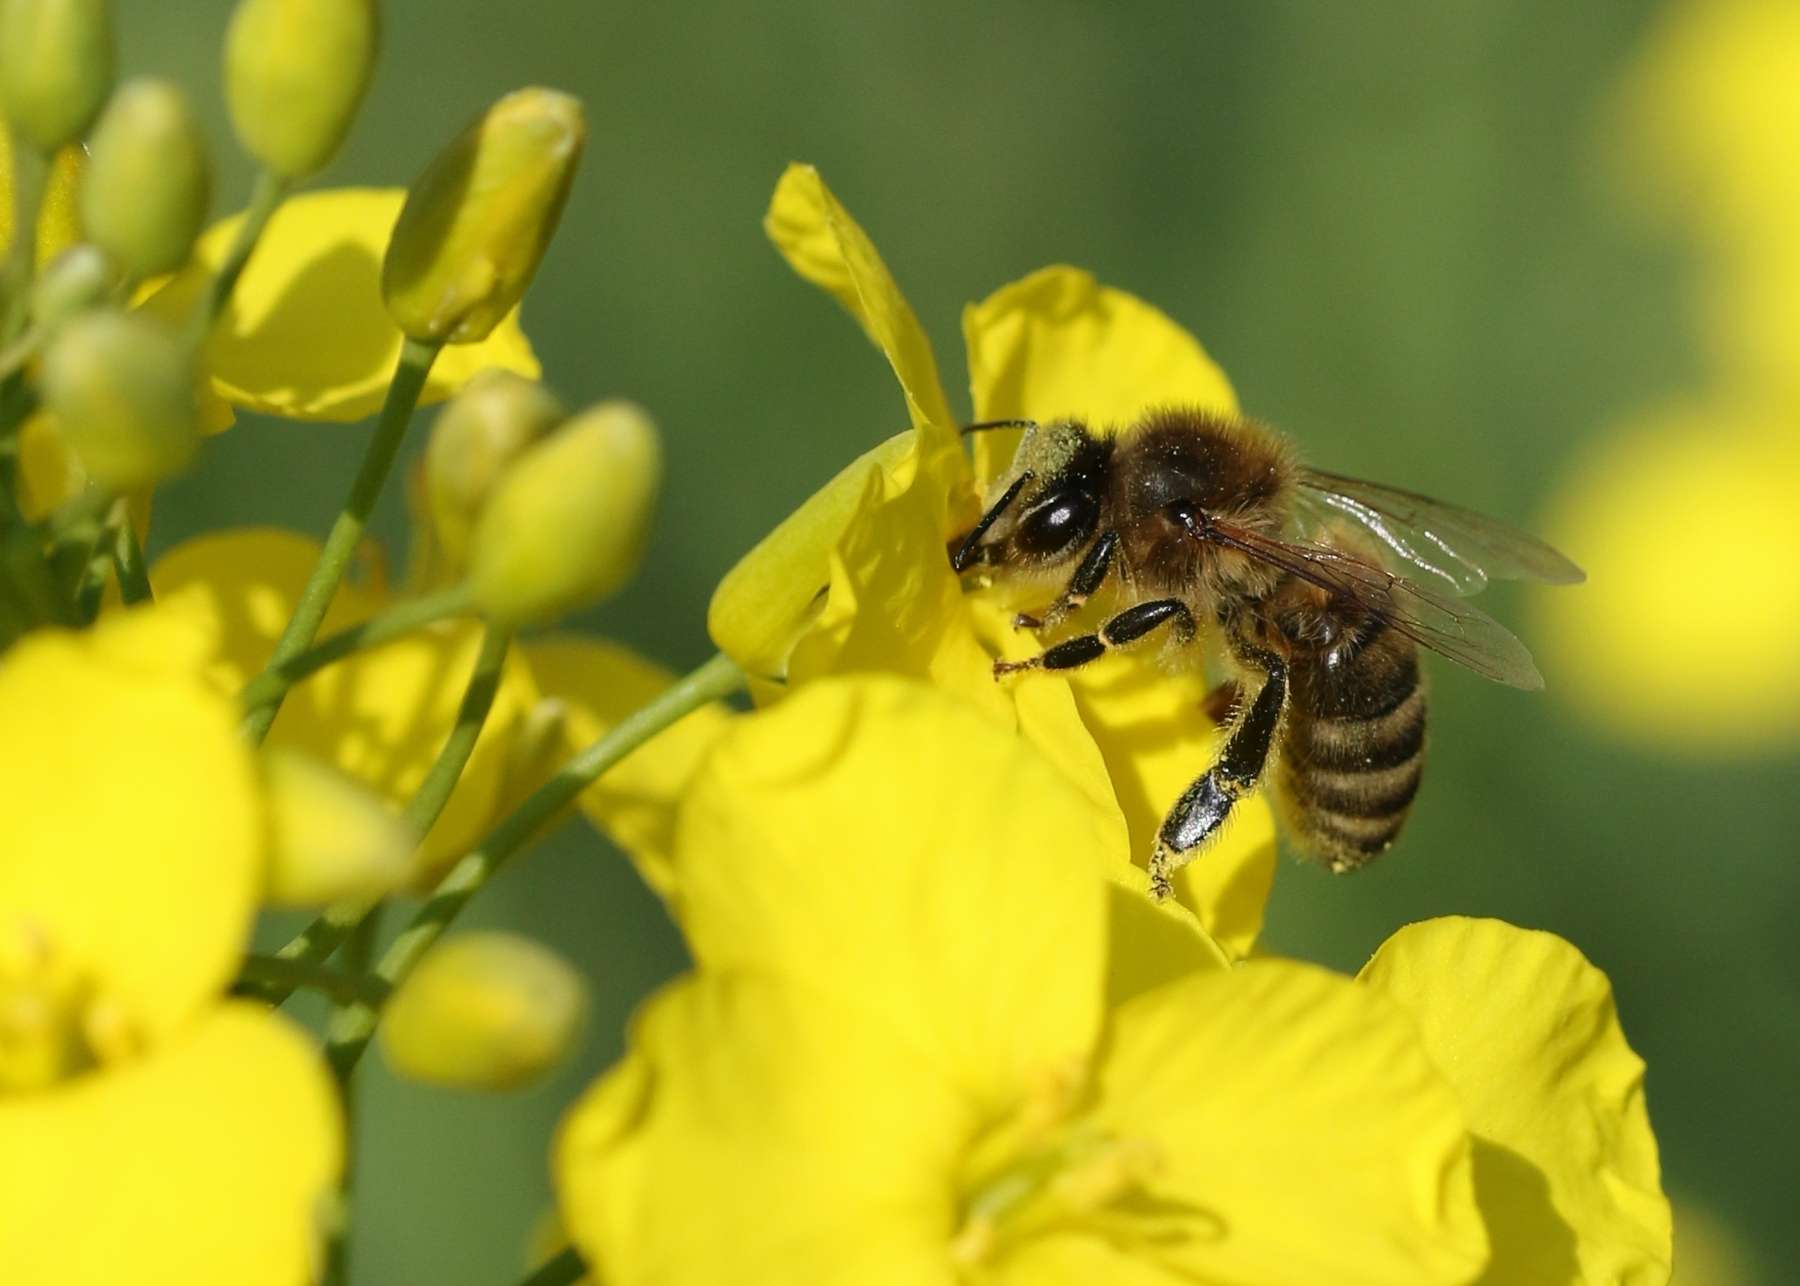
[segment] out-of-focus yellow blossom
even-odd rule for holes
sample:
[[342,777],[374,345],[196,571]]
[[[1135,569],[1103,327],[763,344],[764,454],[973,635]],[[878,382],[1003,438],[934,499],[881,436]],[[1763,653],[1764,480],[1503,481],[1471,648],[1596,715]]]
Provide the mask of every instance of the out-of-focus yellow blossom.
[[396,1073],[422,1083],[473,1090],[498,1091],[517,1089],[538,1079],[570,1053],[586,1013],[586,990],[580,974],[557,953],[527,938],[504,932],[477,932],[458,935],[431,949],[402,983],[384,1008],[380,1039],[385,1058]]
[[0,108],[11,131],[44,154],[78,142],[107,98],[113,80],[114,41],[109,0],[0,0]]
[[234,130],[247,151],[272,172],[288,178],[303,178],[321,169],[341,145],[371,77],[379,40],[379,11],[373,0],[243,0],[235,9],[227,31],[224,63],[226,98]]
[[[77,201],[83,154],[79,147],[71,146],[60,151],[52,164],[39,217],[37,260],[41,265],[81,239]],[[15,206],[12,184],[12,144],[8,132],[0,128],[0,254],[4,254],[11,244]]]
[[1549,538],[1584,564],[1591,578],[1580,594],[1542,595],[1537,604],[1547,662],[1566,696],[1606,726],[1669,752],[1753,750],[1800,739],[1800,577],[1793,574],[1793,551],[1800,548],[1800,417],[1780,419],[1695,408],[1670,411],[1594,445],[1571,468],[1545,523]]
[[1629,199],[1679,226],[1699,248],[1699,315],[1711,362],[1705,389],[1637,414],[1574,461],[1553,504],[1552,537],[1590,570],[1581,595],[1540,595],[1538,607],[1564,692],[1604,727],[1666,753],[1752,753],[1800,741],[1800,579],[1793,575],[1791,553],[1800,535],[1800,319],[1800,225],[1793,216],[1800,200],[1800,86],[1800,9],[1784,0],[1680,0],[1667,8],[1615,97],[1604,138]]
[[382,897],[407,884],[418,838],[391,805],[332,767],[304,753],[279,745],[268,747],[263,756],[263,776],[267,801],[269,845],[268,899],[274,903],[316,907],[343,900]]
[[611,1282],[1030,1283],[1062,1282],[1457,1283],[1473,1281],[1488,1257],[1474,1201],[1470,1149],[1454,1093],[1426,1056],[1411,1020],[1376,991],[1309,966],[1267,959],[1230,969],[1193,927],[1160,939],[1157,962],[1127,987],[1109,973],[1109,950],[1175,923],[1104,859],[1120,832],[1110,812],[1074,790],[1036,748],[948,694],[906,679],[874,676],[813,682],[773,709],[739,721],[706,764],[680,815],[678,908],[699,969],[655,998],[635,1024],[633,1050],[570,1114],[555,1151],[563,1220],[597,1276]]
[[1625,1041],[1606,976],[1563,939],[1490,920],[1444,917],[1405,927],[1386,942],[1358,976],[1405,1007],[1416,1021],[1427,1053],[1453,1085],[1474,1138],[1475,1190],[1494,1250],[1481,1286],[1581,1286],[1599,1282],[1662,1286],[1671,1271],[1671,1218],[1642,1089],[1643,1063]]
[[[607,834],[629,854],[648,885],[665,898],[674,891],[673,854],[676,804],[686,794],[707,753],[729,725],[733,716],[724,705],[712,704],[693,711],[618,762],[580,796],[579,807],[594,826]],[[666,690],[677,678],[668,670],[617,644],[587,636],[557,635],[526,642],[523,650],[536,686],[563,707],[567,744],[571,751],[593,742]]]
[[[381,259],[406,194],[400,189],[337,189],[292,196],[274,214],[206,347],[204,359],[217,394],[237,407],[294,419],[350,421],[378,410],[394,371],[403,338],[381,302]],[[447,347],[433,365],[421,402],[431,403],[450,397],[481,369],[494,365],[536,379],[541,369],[513,311],[480,343]],[[143,306],[172,319],[185,318],[232,243],[241,215],[209,227],[196,244],[192,264],[151,294]]]
[[[887,357],[902,387],[915,431],[876,446],[826,485],[726,575],[708,611],[713,639],[757,676],[783,676],[792,687],[833,672],[889,671],[929,678],[1036,742],[1092,798],[1121,810],[1130,843],[1110,846],[1144,860],[1164,811],[1211,759],[1219,734],[1198,708],[1207,686],[1198,672],[1165,673],[1142,657],[1112,657],[1070,674],[1034,674],[1003,688],[991,675],[993,654],[1014,658],[1039,650],[1039,641],[1010,627],[1017,604],[992,591],[965,595],[945,556],[945,542],[979,514],[979,492],[1005,464],[1013,438],[979,445],[974,469],[962,452],[927,337],[869,240],[810,167],[794,166],[778,184],[765,226],[794,269],[838,298]],[[1150,406],[1182,401],[1235,412],[1233,390],[1197,342],[1161,312],[1075,269],[1052,266],[967,308],[964,323],[976,419],[1086,415],[1100,424],[1128,421]],[[1247,952],[1258,930],[1274,866],[1273,818],[1261,799],[1251,801],[1220,843],[1177,875],[1177,895],[1231,951]],[[765,701],[781,690],[765,680],[752,689]]]
[[[541,780],[519,780],[549,770],[666,687],[673,677],[623,648],[599,640],[556,637],[524,642],[509,653],[492,709],[456,789],[419,851],[414,882],[431,883]],[[480,646],[481,626],[459,619],[421,630],[340,661],[293,687],[271,731],[270,744],[304,750],[402,806],[417,789],[448,735]],[[273,529],[240,529],[195,539],[171,550],[150,569],[159,600],[189,603],[214,624],[222,643],[209,675],[222,690],[233,693],[263,666],[317,557],[318,543],[309,537]],[[657,885],[667,867],[672,808],[700,757],[729,718],[721,706],[695,712],[627,757],[581,797],[581,808],[596,826],[613,836]],[[368,619],[393,601],[381,567],[372,558],[338,591],[320,637]],[[524,770],[518,762],[521,740],[533,738],[534,718],[550,702],[564,713],[550,754],[533,751]]]
[[341,1162],[341,1125],[328,1078],[301,1030],[257,1006],[222,1000],[250,928],[263,877],[260,803],[250,757],[237,732],[236,710],[199,676],[210,646],[204,629],[175,609],[160,607],[122,615],[81,636],[49,632],[26,638],[0,659],[0,776],[8,791],[6,840],[0,847],[0,1156],[0,1280],[20,1286],[103,1286],[125,1280],[154,1284],[235,1283],[289,1286],[308,1277],[315,1258],[316,1218]]
[[1627,198],[1684,227],[1699,242],[1703,266],[1698,285],[1703,323],[1720,382],[1729,396],[1780,394],[1786,406],[1800,405],[1800,319],[1792,304],[1800,290],[1800,232],[1792,213],[1800,204],[1800,159],[1793,142],[1800,134],[1800,80],[1793,71],[1800,54],[1800,9],[1785,0],[1683,0],[1669,6],[1622,83],[1605,136]]

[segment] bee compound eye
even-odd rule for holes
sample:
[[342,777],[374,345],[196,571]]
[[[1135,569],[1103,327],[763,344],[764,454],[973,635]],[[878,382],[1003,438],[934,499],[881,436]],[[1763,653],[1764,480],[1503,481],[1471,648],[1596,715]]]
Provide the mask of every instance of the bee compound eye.
[[1042,556],[1058,553],[1079,542],[1091,534],[1095,523],[1097,507],[1093,497],[1082,491],[1065,491],[1053,494],[1040,502],[1021,519],[1013,537],[1015,545],[1023,554]]

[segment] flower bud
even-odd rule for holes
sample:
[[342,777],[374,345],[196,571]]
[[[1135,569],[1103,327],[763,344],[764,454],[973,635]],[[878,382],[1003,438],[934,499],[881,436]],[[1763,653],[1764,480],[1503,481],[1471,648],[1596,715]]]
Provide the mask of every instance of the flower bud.
[[567,94],[531,87],[504,96],[442,150],[412,186],[393,232],[382,270],[382,291],[388,310],[405,334],[418,341],[464,343],[481,341],[519,301],[532,279],[558,221],[585,138],[585,123],[580,102]]
[[419,838],[385,800],[323,762],[302,753],[275,746],[263,754],[263,769],[269,828],[268,900],[283,905],[317,906],[342,900],[374,898],[404,885]]
[[477,522],[470,547],[468,582],[476,607],[494,623],[508,628],[544,621],[615,592],[630,578],[640,560],[661,476],[661,449],[655,427],[640,406],[615,400],[583,412],[525,452],[497,482]]
[[44,356],[41,386],[44,407],[58,419],[63,437],[75,451],[92,479],[107,490],[121,492],[149,486],[180,471],[191,458],[199,437],[192,354],[169,331],[145,316],[98,308],[72,318],[56,334]]
[[479,373],[436,418],[425,458],[426,502],[440,553],[454,574],[466,565],[471,532],[487,496],[503,472],[518,455],[567,416],[563,406],[543,385],[495,367]]
[[230,21],[225,46],[225,93],[233,127],[245,150],[268,170],[286,179],[306,178],[324,167],[340,147],[369,82],[378,46],[378,12],[373,0],[241,0]]
[[80,137],[103,104],[113,79],[113,37],[108,0],[0,0],[0,102],[14,130],[45,156]]
[[585,987],[577,971],[551,950],[526,938],[500,931],[463,934],[432,949],[388,1000],[379,1034],[385,1058],[397,1074],[421,1082],[462,1089],[505,1090],[522,1086],[546,1072],[572,1050],[586,1007]]
[[115,281],[113,268],[102,251],[94,245],[82,243],[72,247],[47,264],[34,281],[32,289],[32,314],[37,324],[47,331],[52,331],[70,317],[104,302]]
[[90,159],[82,180],[80,204],[82,224],[88,239],[105,251],[128,277],[139,280],[171,271],[185,262],[205,219],[210,196],[210,171],[203,137],[181,90],[168,82],[139,77],[121,86],[108,105],[92,138]]

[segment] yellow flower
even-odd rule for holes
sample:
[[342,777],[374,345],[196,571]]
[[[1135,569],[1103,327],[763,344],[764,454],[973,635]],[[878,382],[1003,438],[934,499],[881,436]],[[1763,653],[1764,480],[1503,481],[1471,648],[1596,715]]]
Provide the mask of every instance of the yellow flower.
[[[403,337],[383,306],[379,286],[382,255],[406,194],[400,189],[337,189],[304,194],[288,199],[273,217],[234,292],[226,314],[207,346],[205,357],[216,395],[241,408],[294,419],[353,421],[377,411],[393,373]],[[541,369],[513,312],[481,343],[447,346],[434,366],[421,401],[428,404],[450,397],[484,367],[497,366],[536,379]],[[242,216],[216,223],[197,242],[192,263],[149,297],[143,306],[175,320],[186,316],[226,253]]]
[[[81,239],[77,207],[77,195],[83,155],[78,146],[61,149],[52,165],[39,218],[37,260],[41,265]],[[12,184],[12,145],[10,131],[0,130],[0,256],[11,244],[15,206]]]
[[[1595,444],[1572,466],[1546,523],[1550,538],[1588,568],[1591,582],[1579,595],[1540,595],[1537,604],[1548,667],[1561,691],[1605,728],[1670,754],[1768,749],[1800,739],[1800,578],[1793,573],[1792,551],[1800,546],[1800,440],[1795,415],[1674,407]],[[1729,631],[1731,655],[1707,665],[1721,651],[1721,627]]]
[[1486,1262],[1486,1237],[1474,1204],[1469,1142],[1451,1089],[1426,1057],[1408,1017],[1374,990],[1291,961],[1256,961],[1232,970],[1197,930],[1120,883],[1116,819],[1075,791],[1036,749],[951,696],[905,679],[871,677],[813,682],[771,710],[738,721],[703,769],[680,818],[678,909],[699,969],[655,998],[636,1022],[632,1052],[574,1108],[555,1149],[563,1220],[598,1276],[612,1282],[1161,1282],[1354,1283],[1469,1282]]
[[[547,772],[672,682],[672,677],[616,645],[571,636],[529,641],[509,653],[492,709],[454,794],[420,849],[417,879],[429,883],[466,851]],[[452,726],[480,646],[481,625],[467,619],[442,623],[356,654],[295,685],[270,732],[270,744],[304,750],[403,806],[418,788]],[[221,692],[234,693],[262,668],[317,558],[318,544],[309,537],[273,529],[239,529],[195,539],[168,552],[150,571],[159,600],[180,602],[208,620],[222,642],[209,674]],[[722,707],[711,707],[694,713],[622,761],[580,799],[584,812],[631,855],[654,887],[665,888],[671,810],[701,753],[728,719]],[[363,621],[393,601],[380,566],[371,561],[335,598],[320,637]],[[519,745],[548,701],[563,716],[550,755],[534,747],[521,765]]]
[[251,760],[238,735],[235,710],[200,680],[207,636],[177,612],[161,607],[119,616],[86,635],[39,634],[20,642],[0,662],[0,774],[9,798],[6,842],[0,849],[0,1156],[0,1280],[25,1286],[95,1286],[115,1282],[291,1285],[307,1276],[315,1258],[316,1216],[341,1163],[341,1128],[330,1082],[300,1029],[258,1007],[221,998],[250,928],[263,874],[260,807]]
[[1643,1063],[1625,1042],[1606,976],[1563,939],[1490,920],[1447,917],[1405,927],[1383,945],[1358,976],[1405,1008],[1416,1021],[1426,1051],[1455,1089],[1474,1140],[1474,1186],[1494,1253],[1481,1286],[1579,1286],[1600,1282],[1655,1286],[1668,1281],[1671,1261],[1671,1218],[1642,1089]]
[[[1005,463],[1011,441],[979,440],[975,467],[964,457],[928,342],[910,307],[867,238],[810,167],[794,166],[782,177],[765,226],[795,270],[836,297],[889,359],[901,386],[915,431],[877,446],[839,474],[730,571],[715,593],[708,620],[713,639],[757,676],[784,676],[791,687],[834,672],[885,671],[931,679],[1032,740],[1098,803],[1118,809],[1130,839],[1109,847],[1145,859],[1165,809],[1210,762],[1219,734],[1196,708],[1207,687],[1198,673],[1164,674],[1138,657],[1108,658],[1071,676],[1039,674],[1004,689],[993,681],[992,656],[1025,656],[1039,645],[1009,625],[1015,608],[995,592],[965,595],[945,556],[946,539],[975,520],[980,490]],[[1222,374],[1192,337],[1150,305],[1071,268],[1053,266],[1003,288],[965,311],[964,325],[976,419],[1085,415],[1102,424],[1130,420],[1148,406],[1179,401],[1236,411],[1235,397]],[[1246,953],[1258,932],[1274,865],[1273,822],[1261,799],[1255,800],[1217,846],[1177,876],[1177,895],[1233,952]],[[752,689],[764,700],[781,690],[765,679]]]

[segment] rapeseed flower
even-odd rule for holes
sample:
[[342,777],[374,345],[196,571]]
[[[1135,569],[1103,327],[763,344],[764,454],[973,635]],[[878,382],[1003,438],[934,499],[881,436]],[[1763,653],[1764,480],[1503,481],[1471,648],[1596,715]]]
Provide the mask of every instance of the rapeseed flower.
[[[1800,82],[1791,73],[1800,53],[1800,10],[1780,0],[1683,0],[1669,8],[1628,70],[1613,105],[1605,138],[1621,186],[1633,204],[1681,230],[1699,251],[1697,319],[1708,366],[1702,386],[1635,411],[1573,461],[1551,505],[1548,533],[1589,569],[1591,584],[1581,595],[1541,595],[1542,637],[1573,704],[1606,729],[1666,753],[1754,753],[1800,741],[1800,588],[1788,553],[1800,542],[1800,512],[1792,500],[1800,480],[1800,264],[1800,233],[1792,214],[1800,195]],[[1706,679],[1696,689],[1694,659],[1718,653],[1720,621],[1732,622],[1730,663],[1705,666]]]
[[[453,795],[422,843],[416,862],[415,882],[429,885],[563,758],[672,683],[674,676],[619,647],[599,640],[554,636],[527,641],[507,654],[495,700]],[[306,752],[401,806],[418,790],[456,719],[461,697],[480,651],[483,625],[471,617],[441,622],[356,653],[293,686],[271,731],[269,744]],[[166,553],[150,570],[157,598],[180,603],[209,623],[221,642],[207,673],[219,691],[233,693],[261,670],[318,556],[318,542],[296,533],[265,528],[231,530],[194,539]],[[703,748],[728,719],[721,707],[698,710],[626,759],[581,798],[581,808],[666,888],[668,817]],[[371,554],[334,600],[322,630],[327,635],[365,621],[396,601],[378,558]],[[550,753],[533,744],[534,728],[546,712],[553,714]]]
[[[1035,747],[941,690],[895,677],[824,678],[730,729],[702,771],[679,816],[677,907],[697,968],[651,1001],[635,1021],[631,1051],[570,1113],[555,1150],[563,1223],[598,1277],[611,1282],[1176,1283],[1659,1282],[1667,1278],[1668,1224],[1634,1058],[1619,1033],[1604,978],[1560,940],[1485,921],[1432,921],[1395,935],[1356,982],[1298,962],[1260,958],[1235,967],[1189,920],[1149,903],[1106,852],[1117,827]],[[895,746],[954,746],[954,754],[895,754]]]
[[0,846],[0,1156],[0,1280],[23,1285],[94,1286],[114,1282],[293,1285],[312,1271],[322,1202],[341,1164],[341,1125],[327,1076],[299,1028],[257,1006],[223,999],[263,894],[263,813],[252,758],[238,735],[235,707],[202,681],[206,633],[180,611],[160,607],[118,616],[86,634],[40,633],[25,638],[0,659],[0,773],[9,798],[6,843]]
[[[946,562],[945,542],[977,517],[981,490],[1005,464],[1006,443],[982,442],[973,464],[963,453],[929,340],[867,236],[810,167],[793,166],[781,177],[765,227],[794,270],[835,297],[860,324],[896,371],[913,429],[874,448],[835,477],[731,570],[716,592],[708,614],[713,640],[761,680],[752,689],[764,701],[828,674],[876,671],[927,677],[1034,742],[1065,770],[1074,786],[1114,813],[1120,833],[1107,850],[1145,859],[1164,811],[1211,759],[1218,732],[1197,709],[1207,687],[1198,673],[1165,674],[1136,657],[1110,657],[1073,675],[1040,674],[1004,688],[993,681],[992,659],[1034,653],[1038,643],[1010,627],[1017,605],[994,593],[966,594]],[[964,313],[975,419],[1086,415],[1099,425],[1124,421],[1157,403],[1183,402],[1236,411],[1232,388],[1196,341],[1157,309],[1074,268],[1052,267],[1002,289]],[[1247,952],[1260,926],[1274,863],[1273,821],[1265,804],[1256,799],[1217,846],[1177,876],[1177,897],[1235,952]]]

